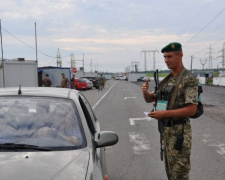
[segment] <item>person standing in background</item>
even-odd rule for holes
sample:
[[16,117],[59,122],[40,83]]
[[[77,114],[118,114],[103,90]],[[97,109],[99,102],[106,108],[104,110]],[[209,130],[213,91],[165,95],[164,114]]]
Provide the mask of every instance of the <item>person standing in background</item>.
[[71,80],[71,89],[74,89],[75,87],[75,76],[74,74]]
[[42,85],[45,87],[51,87],[52,83],[51,79],[49,78],[49,74],[46,74],[44,79],[42,81]]
[[62,75],[62,78],[60,87],[63,88],[68,88],[69,87],[69,83],[70,83],[68,78],[64,76],[66,75],[64,73],[60,74]]

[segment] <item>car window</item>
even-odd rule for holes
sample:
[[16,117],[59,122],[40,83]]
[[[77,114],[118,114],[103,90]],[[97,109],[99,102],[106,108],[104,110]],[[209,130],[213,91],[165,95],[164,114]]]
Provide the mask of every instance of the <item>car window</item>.
[[94,137],[94,135],[96,131],[96,118],[93,112],[91,107],[86,99],[83,95],[80,95],[79,100],[81,105],[84,112],[85,117],[87,121],[87,123],[92,134]]
[[86,82],[86,80],[82,78],[78,79],[78,82]]
[[71,100],[61,98],[57,98],[39,97],[38,98],[30,97],[23,98],[17,97],[0,98],[0,144],[9,143],[26,144],[38,146],[43,147],[47,147],[53,150],[81,148],[85,146],[86,142],[83,130],[78,112],[74,102]]

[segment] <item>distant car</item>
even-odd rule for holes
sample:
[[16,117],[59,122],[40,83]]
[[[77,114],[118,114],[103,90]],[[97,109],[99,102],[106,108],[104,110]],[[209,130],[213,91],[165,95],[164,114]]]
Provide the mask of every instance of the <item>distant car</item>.
[[[105,180],[106,175],[105,156],[105,147],[113,145],[118,142],[118,137],[116,133],[108,131],[100,131],[100,125],[92,109],[84,95],[78,91],[65,88],[59,88],[35,87],[33,88],[8,88],[0,89],[0,147],[1,155],[0,157],[1,179],[8,180],[19,179],[28,180],[33,179],[48,180],[52,179],[63,180],[69,180],[73,179],[82,180]],[[9,172],[9,167],[13,169],[13,173]]]
[[144,77],[142,80],[142,82],[146,82],[147,79],[150,83],[150,80],[151,82],[150,77]]
[[115,80],[122,80],[123,78],[123,76],[121,75],[117,75],[119,76],[115,76]]
[[87,80],[85,80],[81,78],[75,78],[75,86],[77,90],[87,90],[88,89],[88,85],[86,81]]
[[94,86],[97,90],[99,86],[99,84],[98,77],[96,76],[85,76],[80,78],[85,78],[93,82],[93,88]]
[[137,80],[137,82],[142,81],[142,79],[145,77],[139,77]]
[[121,78],[120,76],[120,80],[126,80],[128,78],[126,76],[122,76]]
[[93,87],[93,82],[85,78],[81,78],[84,79],[87,83],[87,85],[88,89],[92,89]]

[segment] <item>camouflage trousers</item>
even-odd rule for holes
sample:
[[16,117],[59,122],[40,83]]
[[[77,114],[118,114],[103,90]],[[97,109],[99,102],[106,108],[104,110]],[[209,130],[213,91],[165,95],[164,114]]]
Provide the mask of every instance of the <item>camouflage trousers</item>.
[[184,140],[182,148],[182,150],[176,150],[175,147],[176,142],[177,138],[178,135],[182,134],[182,131],[183,125],[176,125],[172,127],[165,127],[163,136],[164,147],[165,167],[168,179],[171,180],[189,180],[189,172],[191,168],[190,160],[191,148],[192,132],[190,122],[187,122],[184,126]]

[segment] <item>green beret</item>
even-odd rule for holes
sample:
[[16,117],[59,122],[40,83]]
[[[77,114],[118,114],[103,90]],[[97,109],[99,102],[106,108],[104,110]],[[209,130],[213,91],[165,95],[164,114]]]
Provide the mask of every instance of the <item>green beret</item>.
[[181,51],[182,51],[182,45],[180,43],[176,42],[173,42],[169,44],[164,47],[161,51],[162,53],[166,52]]
[[44,74],[47,76],[49,76],[49,74]]

